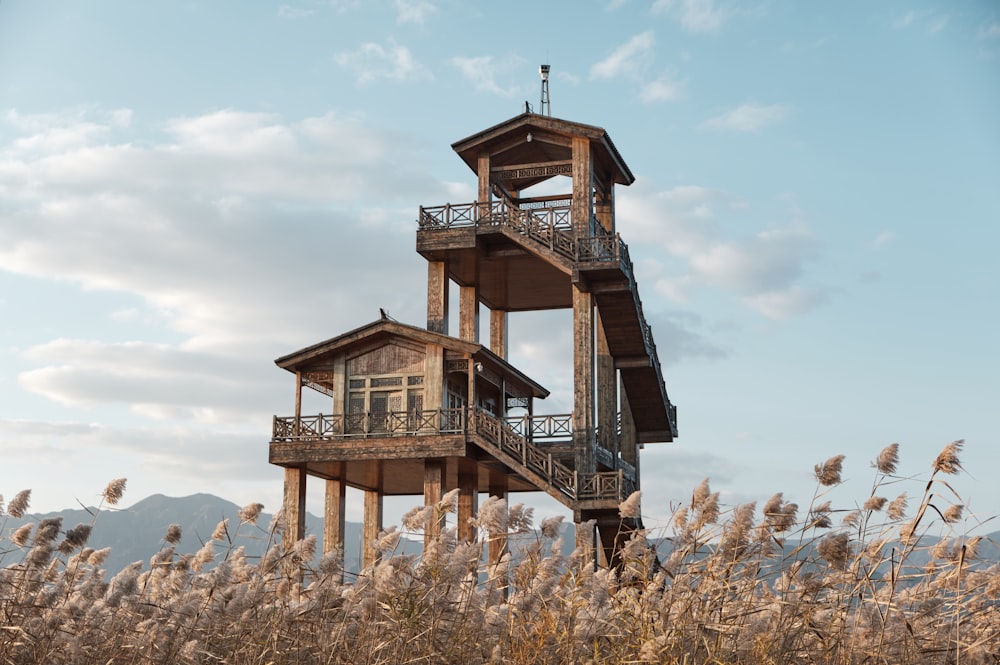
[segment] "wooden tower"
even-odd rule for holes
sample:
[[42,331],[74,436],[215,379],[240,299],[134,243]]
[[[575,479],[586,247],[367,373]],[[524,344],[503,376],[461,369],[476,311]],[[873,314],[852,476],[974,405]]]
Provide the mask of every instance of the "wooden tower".
[[[604,129],[527,112],[455,143],[452,147],[479,178],[476,202],[419,208],[417,251],[428,260],[427,329],[406,325],[386,318],[276,360],[277,365],[296,374],[295,416],[275,418],[269,461],[285,468],[286,543],[304,537],[305,477],[324,478],[326,485],[324,550],[343,549],[345,486],[365,490],[364,564],[375,560],[371,545],[381,528],[382,496],[423,493],[428,505],[453,488],[459,489],[459,537],[475,538],[467,519],[475,513],[480,491],[505,498],[513,491],[545,491],[572,510],[577,525],[594,519],[598,533],[577,532],[578,543],[596,543],[605,562],[613,561],[625,533],[641,524],[619,518],[618,504],[639,488],[639,448],[646,443],[672,441],[677,434],[675,409],[668,397],[651,331],[645,320],[629,254],[615,227],[614,186],[632,184],[635,179]],[[571,414],[536,414],[535,401],[549,395],[544,388],[507,362],[509,313],[561,308],[573,309],[574,406]],[[300,412],[303,386],[332,397],[332,413],[306,416]],[[568,182],[568,191],[557,195],[525,196],[531,188],[555,177]],[[452,282],[459,288],[458,337],[449,335],[449,289]],[[490,311],[488,346],[480,342],[480,304]]]

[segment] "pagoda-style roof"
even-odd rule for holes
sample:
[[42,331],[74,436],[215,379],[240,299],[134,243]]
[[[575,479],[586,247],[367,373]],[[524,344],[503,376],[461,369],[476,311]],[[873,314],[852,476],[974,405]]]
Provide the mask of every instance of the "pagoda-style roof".
[[343,334],[309,346],[275,360],[276,365],[291,372],[306,371],[333,356],[341,354],[356,346],[365,346],[382,339],[402,338],[421,344],[435,344],[449,351],[468,356],[485,368],[502,376],[509,382],[521,385],[525,392],[536,398],[545,398],[550,394],[548,390],[481,344],[467,341],[396,321],[388,318],[382,318]]
[[478,172],[478,157],[484,151],[490,155],[491,170],[502,172],[508,166],[510,171],[505,174],[513,190],[525,189],[560,174],[569,175],[572,161],[572,142],[574,137],[582,137],[590,140],[594,158],[594,170],[603,181],[626,185],[632,184],[635,178],[604,129],[594,126],[531,113],[524,113],[454,143],[452,147],[474,172]]

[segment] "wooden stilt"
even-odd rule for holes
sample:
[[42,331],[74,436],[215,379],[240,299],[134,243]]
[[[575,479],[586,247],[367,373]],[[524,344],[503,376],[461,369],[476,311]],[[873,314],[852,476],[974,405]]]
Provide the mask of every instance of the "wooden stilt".
[[[489,494],[507,501],[508,497],[508,480],[506,474],[501,470],[490,469],[489,482]],[[491,565],[496,565],[507,551],[507,541],[506,534],[498,537],[491,537],[489,544],[489,561]]]
[[381,490],[364,490],[364,515],[362,539],[362,568],[368,568],[378,562],[380,555],[372,548],[383,528],[383,496]]
[[474,459],[464,458],[458,458],[458,487],[459,491],[457,517],[458,540],[472,542],[476,537],[476,530],[470,522],[475,516],[478,510],[478,465]]
[[[435,507],[442,500],[445,469],[445,460],[438,458],[424,460],[424,505]],[[425,529],[425,547],[433,540],[440,536],[445,514],[438,515],[436,507]]]

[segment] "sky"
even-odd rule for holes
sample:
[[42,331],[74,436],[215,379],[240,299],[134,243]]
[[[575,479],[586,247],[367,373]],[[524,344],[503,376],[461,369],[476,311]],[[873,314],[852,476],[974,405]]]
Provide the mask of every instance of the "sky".
[[[294,410],[294,380],[273,359],[377,319],[379,306],[404,323],[425,324],[426,262],[414,251],[418,207],[474,201],[476,177],[451,149],[451,143],[540,105],[539,63],[551,64],[551,115],[606,128],[637,180],[617,190],[617,227],[630,249],[672,401],[678,406],[680,438],[641,451],[645,525],[662,528],[704,477],[727,505],[764,500],[779,490],[804,507],[815,493],[814,465],[843,453],[845,482],[830,495],[837,507],[853,508],[873,491],[871,462],[888,443],[900,443],[900,473],[917,479],[879,492],[920,494],[936,454],[953,439],[965,438],[964,473],[952,481],[971,528],[1000,513],[997,332],[1000,321],[1000,3],[973,0],[804,3],[791,0],[601,0],[477,3],[454,0],[191,0],[163,3],[4,0],[0,9],[0,493],[7,498],[30,487],[34,512],[95,504],[109,479],[128,477],[125,505],[152,494],[213,493],[240,504],[281,505],[282,470],[266,463],[271,418]],[[570,313],[510,315],[511,360],[553,393],[535,412],[566,413],[572,406]],[[559,504],[542,494],[522,495],[540,517],[561,512]],[[308,488],[309,510],[322,512],[322,484]],[[361,520],[360,497],[350,494],[347,519]],[[388,505],[386,522],[416,502]]]

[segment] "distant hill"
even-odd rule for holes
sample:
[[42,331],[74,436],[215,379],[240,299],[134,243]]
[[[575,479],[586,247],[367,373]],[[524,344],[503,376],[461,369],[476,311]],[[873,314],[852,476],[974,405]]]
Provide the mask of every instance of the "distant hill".
[[[8,565],[19,560],[24,551],[13,546],[9,539],[10,532],[27,522],[35,523],[46,518],[62,518],[63,529],[69,529],[79,524],[95,524],[87,545],[94,548],[111,547],[111,552],[104,567],[111,575],[135,561],[143,561],[146,566],[153,555],[167,544],[163,539],[170,524],[180,524],[183,536],[176,549],[179,554],[194,553],[209,539],[220,520],[229,519],[228,528],[234,547],[242,545],[250,558],[262,555],[270,544],[269,526],[274,515],[262,512],[255,525],[241,524],[238,515],[240,506],[210,494],[201,493],[185,497],[168,497],[161,494],[152,495],[125,509],[103,508],[98,515],[96,509],[70,509],[52,513],[27,515],[19,520],[9,516],[0,517],[0,565]],[[361,527],[359,523],[347,522],[345,539],[345,566],[350,572],[359,569]],[[306,520],[307,533],[317,535],[318,549],[322,553],[323,522],[321,518],[307,513]]]
[[[97,514],[97,509],[70,509],[52,513],[27,515],[21,520],[5,515],[0,517],[0,567],[18,562],[25,551],[10,542],[9,533],[27,522],[36,523],[45,518],[61,518],[64,531],[80,524],[95,524],[87,545],[96,549],[110,546],[111,552],[104,568],[112,575],[134,561],[143,561],[148,568],[150,558],[167,544],[162,539],[171,524],[180,524],[183,536],[175,551],[180,554],[197,552],[211,535],[221,520],[229,518],[229,533],[234,539],[233,547],[243,546],[248,557],[260,557],[270,544],[269,527],[273,517],[271,513],[261,513],[256,525],[240,524],[237,505],[214,495],[201,493],[185,497],[168,497],[161,494],[152,495],[125,509],[104,508]],[[347,521],[345,537],[345,570],[356,573],[360,567],[360,548],[362,524]],[[985,536],[979,547],[979,557],[986,562],[1000,562],[1000,531]],[[317,536],[318,552],[322,552],[323,520],[319,517],[306,513],[306,532]],[[927,562],[929,546],[936,542],[936,538],[926,537],[921,539],[921,548],[909,558],[910,565],[921,566]],[[563,554],[569,554],[575,545],[573,524],[564,524],[560,527],[563,538]],[[671,545],[668,538],[654,538],[650,539],[662,559],[669,555]],[[423,543],[403,539],[400,544],[400,553],[419,554]],[[512,538],[512,548],[518,539],[531,540],[533,534]]]

